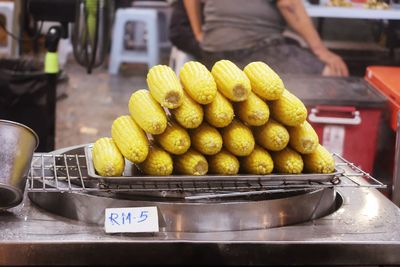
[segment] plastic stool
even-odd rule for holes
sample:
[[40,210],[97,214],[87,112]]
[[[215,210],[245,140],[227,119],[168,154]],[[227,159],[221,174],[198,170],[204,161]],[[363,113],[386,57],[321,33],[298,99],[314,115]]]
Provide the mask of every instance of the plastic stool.
[[169,66],[175,71],[176,75],[179,75],[180,70],[186,62],[187,62],[194,59],[194,57],[193,56],[178,49],[177,47],[173,46],[171,50],[169,62]]
[[[157,11],[152,9],[134,8],[127,8],[123,9],[118,9],[116,13],[116,17],[113,30],[112,43],[109,65],[109,74],[118,74],[120,64],[124,62],[129,63],[147,63],[149,68],[155,65],[159,64],[159,56],[160,50],[159,45],[157,17]],[[147,32],[147,51],[142,51],[126,50],[124,47],[125,24],[130,21],[141,22],[145,24]]]
[[[161,1],[157,0],[147,1],[136,1],[136,0],[132,3],[132,7],[137,8],[149,8],[157,10],[158,17],[159,39],[161,48],[171,48],[171,44],[168,37],[169,35],[169,27],[171,19],[172,13],[172,7],[170,1]],[[141,25],[136,25],[134,31],[135,36],[140,38],[143,34],[143,30]]]
[[[6,23],[5,28],[9,31],[14,33],[13,23],[14,7],[14,3],[12,2],[0,2],[0,14],[4,16],[6,21]],[[5,46],[0,46],[0,53],[3,53],[8,55],[9,56],[13,56],[12,50],[13,40],[10,35],[7,34],[7,45]]]

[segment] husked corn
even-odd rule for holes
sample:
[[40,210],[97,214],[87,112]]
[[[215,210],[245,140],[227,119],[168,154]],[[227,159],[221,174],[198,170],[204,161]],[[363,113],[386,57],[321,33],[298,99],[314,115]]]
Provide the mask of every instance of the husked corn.
[[241,167],[245,173],[262,175],[269,174],[271,173],[274,167],[274,164],[271,156],[266,150],[261,147],[257,145],[256,145],[252,153],[241,160]]
[[92,150],[93,163],[96,171],[100,176],[121,176],[124,170],[125,162],[124,158],[112,139],[104,137],[97,140],[94,144]]
[[289,142],[291,147],[301,154],[308,154],[313,152],[316,150],[319,143],[319,139],[317,134],[312,126],[306,121],[304,121],[304,122],[297,126],[293,127],[288,127],[289,134],[290,136],[290,140]]
[[246,156],[250,154],[253,150],[255,145],[255,141],[252,133],[250,129],[238,120],[233,120],[232,123],[222,130],[222,134],[224,146],[227,150],[236,156]]
[[289,134],[286,128],[281,124],[273,119],[269,119],[269,121],[264,125],[258,127],[254,127],[253,131],[256,142],[265,148],[271,151],[279,151],[285,148],[289,141]]
[[234,175],[238,173],[239,171],[240,164],[238,160],[235,156],[225,149],[223,148],[221,151],[216,154],[211,156],[208,158],[209,168],[209,172],[213,174],[226,175]]
[[150,69],[147,75],[147,84],[149,88],[150,92],[154,99],[164,107],[171,109],[177,108],[181,105],[182,101],[183,89],[178,78],[173,70],[169,66],[163,65],[156,65]]
[[161,134],[165,129],[167,125],[167,117],[165,112],[157,101],[155,101],[148,90],[142,89],[133,93],[130,98],[129,103],[129,110],[132,117],[135,122],[146,132],[150,134]]
[[228,60],[221,60],[216,62],[212,68],[211,72],[217,85],[218,91],[222,93],[226,97],[231,100],[237,102],[246,100],[248,96],[251,91],[251,86],[250,81],[242,70],[239,68],[232,62]]
[[334,172],[335,166],[335,164],[334,159],[332,155],[326,148],[319,144],[318,145],[315,151],[309,154],[307,154],[303,155],[305,170],[312,173],[330,173]]
[[192,99],[191,99],[189,95],[184,92],[183,94],[181,106],[175,109],[170,110],[171,113],[179,124],[185,128],[191,129],[192,128],[196,128],[202,123],[204,115],[203,109],[202,109],[201,105],[196,102]]
[[188,150],[191,145],[190,137],[187,131],[176,123],[172,122],[169,122],[167,128],[162,134],[153,136],[157,143],[168,152],[175,155],[179,155],[184,153]]
[[217,153],[221,150],[223,143],[222,137],[218,130],[212,127],[205,122],[203,122],[199,127],[195,129],[190,132],[192,147],[201,153],[205,155],[213,155]]
[[259,126],[264,124],[268,121],[269,117],[269,109],[266,103],[260,98],[251,91],[248,97],[245,101],[235,103],[235,112],[243,122],[247,123],[247,125],[252,126]]
[[134,122],[130,116],[125,115],[119,117],[113,122],[111,132],[113,140],[124,157],[130,161],[134,163],[138,163],[143,162],[146,158],[148,154],[149,148],[149,143],[147,138],[143,130]]
[[171,175],[173,171],[173,161],[171,156],[167,152],[155,145],[151,145],[148,156],[145,161],[139,164],[139,168],[143,173],[147,175],[160,176],[164,176]]
[[215,99],[209,104],[204,106],[204,110],[205,120],[211,125],[215,127],[220,128],[225,127],[231,123],[234,117],[234,110],[232,105],[221,93],[217,92]]
[[300,174],[303,170],[304,164],[301,155],[294,150],[288,147],[287,147],[282,150],[277,152],[272,152],[272,156],[275,170],[279,173],[298,174]]
[[174,157],[174,164],[176,172],[180,174],[193,175],[205,175],[208,171],[208,164],[206,158],[201,154],[193,149],[189,149],[186,153],[181,155],[177,156]]
[[217,86],[212,75],[208,69],[204,65],[199,62],[195,61],[190,61],[185,63],[181,69],[179,75],[181,81],[184,89],[193,100],[200,104],[207,104],[211,103],[214,99],[216,95],[217,90]]
[[251,83],[252,90],[258,95],[263,98],[267,100],[276,100],[280,98],[284,90],[284,85],[280,77],[268,65],[260,61],[256,61],[258,62],[253,62],[247,65],[244,69],[244,71]]
[[296,126],[300,124],[306,120],[307,116],[307,110],[301,100],[287,90],[284,90],[282,96],[277,100],[271,101],[270,108],[271,115],[278,121],[287,126]]

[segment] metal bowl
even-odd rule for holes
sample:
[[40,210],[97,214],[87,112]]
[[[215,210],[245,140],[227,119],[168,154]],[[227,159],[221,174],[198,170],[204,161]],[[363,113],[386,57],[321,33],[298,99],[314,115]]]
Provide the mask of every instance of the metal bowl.
[[1,147],[0,152],[0,209],[7,209],[16,206],[21,203],[26,185],[26,181],[34,151],[35,151],[39,143],[39,139],[36,133],[28,127],[22,124],[6,120],[0,120],[0,143]]
[[[132,192],[124,194],[118,193],[111,189],[101,192],[88,192],[79,189],[83,186],[59,178],[66,174],[57,175],[58,183],[51,179],[46,180],[38,179],[32,180],[33,188],[47,188],[47,190],[58,187],[75,189],[75,191],[63,192],[30,191],[28,195],[31,201],[45,210],[68,218],[92,224],[104,225],[105,220],[104,213],[105,208],[132,207],[144,207],[153,206],[157,207],[160,231],[167,232],[190,232],[195,233],[206,232],[251,230],[285,226],[304,222],[325,216],[333,212],[341,206],[341,197],[333,187],[312,189],[308,188],[296,191],[236,197],[227,197],[193,200],[184,199],[174,191],[165,196],[157,190],[142,192]],[[69,155],[75,157],[85,155],[85,145],[60,149],[52,153],[56,155]],[[79,165],[82,177],[89,176],[85,159]],[[78,165],[68,161],[69,174],[78,177],[73,171]],[[67,165],[67,161],[55,163],[61,167]],[[50,156],[47,160],[54,160]]]

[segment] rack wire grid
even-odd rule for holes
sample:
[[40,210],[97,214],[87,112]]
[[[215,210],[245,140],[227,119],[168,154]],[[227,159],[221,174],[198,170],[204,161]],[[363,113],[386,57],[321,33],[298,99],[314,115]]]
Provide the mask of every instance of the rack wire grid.
[[128,177],[130,182],[121,184],[115,183],[108,183],[88,175],[88,166],[86,156],[81,154],[65,154],[59,155],[43,153],[34,153],[30,171],[28,177],[28,192],[35,192],[153,192],[158,192],[162,191],[171,192],[208,192],[215,195],[219,192],[230,192],[238,194],[250,194],[255,191],[268,193],[269,192],[287,192],[288,190],[311,189],[331,187],[358,187],[385,188],[385,185],[347,160],[337,154],[333,154],[335,159],[335,168],[339,171],[328,181],[323,182],[312,180],[295,181],[284,174],[274,175],[274,180],[268,179],[268,175],[253,176],[239,175],[228,177],[224,175],[222,180],[215,176],[202,176],[200,180],[198,176],[171,176],[170,179],[154,179],[144,176],[140,176]]

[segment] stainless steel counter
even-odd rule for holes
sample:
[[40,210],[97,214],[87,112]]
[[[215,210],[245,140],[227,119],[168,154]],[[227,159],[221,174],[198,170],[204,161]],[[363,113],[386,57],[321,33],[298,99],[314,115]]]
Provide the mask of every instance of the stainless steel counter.
[[339,192],[344,198],[344,202],[340,209],[329,216],[302,224],[272,229],[245,231],[202,233],[186,233],[172,232],[153,234],[105,234],[103,227],[78,222],[54,215],[38,208],[26,196],[22,205],[0,214],[0,264],[164,264],[257,264],[270,265],[285,264],[364,265],[400,264],[400,210],[375,189],[357,188],[340,188]]

